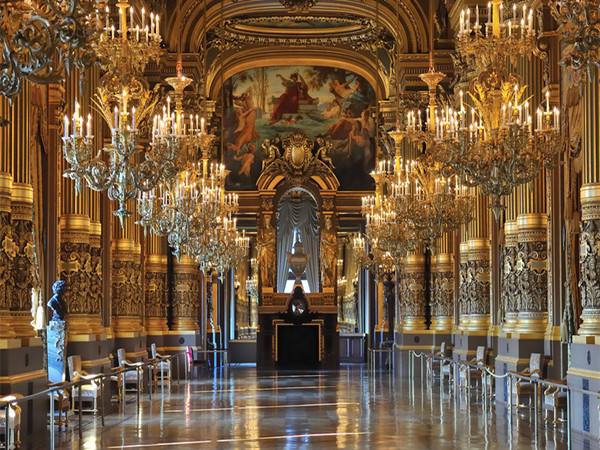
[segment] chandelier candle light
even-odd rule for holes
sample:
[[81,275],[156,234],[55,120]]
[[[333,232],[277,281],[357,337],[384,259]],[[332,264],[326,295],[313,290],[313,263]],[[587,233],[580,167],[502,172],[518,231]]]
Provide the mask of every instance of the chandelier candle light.
[[[510,73],[507,62],[517,56],[526,56],[539,54],[536,47],[537,34],[533,26],[534,10],[525,5],[514,5],[511,12],[505,12],[502,2],[495,0],[488,5],[488,20],[485,25],[480,22],[478,7],[472,14],[470,9],[464,10],[461,14],[459,35],[457,39],[457,50],[461,58],[474,66],[478,74],[472,81],[467,95],[460,91],[454,107],[449,104],[429,111],[428,135],[426,141],[432,157],[443,165],[445,170],[451,170],[460,175],[462,183],[467,186],[479,186],[484,193],[492,197],[491,207],[497,220],[503,209],[501,198],[511,193],[515,186],[532,181],[544,166],[550,167],[560,147],[559,110],[551,106],[548,90],[543,105],[535,108],[525,96],[526,88],[514,74]],[[420,113],[409,112],[407,119],[407,135],[417,134],[425,122]]]

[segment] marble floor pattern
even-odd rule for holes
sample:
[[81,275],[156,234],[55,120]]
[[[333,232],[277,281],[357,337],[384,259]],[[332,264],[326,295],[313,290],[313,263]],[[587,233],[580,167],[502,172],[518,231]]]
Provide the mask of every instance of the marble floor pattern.
[[530,422],[528,411],[514,416],[511,433],[505,416],[493,406],[483,407],[479,394],[473,391],[471,402],[464,394],[455,396],[437,383],[432,387],[421,387],[420,379],[413,382],[381,372],[371,374],[361,366],[348,366],[335,372],[259,373],[252,367],[231,368],[224,372],[201,375],[198,380],[172,385],[170,392],[156,393],[151,401],[145,394],[138,410],[132,395],[125,408],[106,416],[106,426],[102,428],[99,420],[87,415],[84,420],[83,441],[79,440],[75,419],[67,432],[58,433],[56,449],[101,449],[172,449],[176,450],[201,449],[444,449],[566,449],[566,435],[559,429]]

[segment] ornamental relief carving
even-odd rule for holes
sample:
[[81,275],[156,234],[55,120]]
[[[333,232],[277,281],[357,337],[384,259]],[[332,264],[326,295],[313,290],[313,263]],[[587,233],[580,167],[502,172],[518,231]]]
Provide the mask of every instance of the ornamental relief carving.
[[458,295],[459,309],[459,313],[462,315],[468,313],[467,293],[468,289],[467,274],[468,262],[461,262],[459,265],[459,291]]
[[142,292],[141,273],[141,268],[139,262],[114,260],[113,262],[112,287],[113,315],[118,316],[142,316],[143,310],[144,297]]
[[99,314],[101,310],[103,291],[103,286],[102,281],[103,277],[102,254],[102,249],[99,247],[90,246],[91,268],[92,270],[90,274],[90,286],[89,290],[94,312]]
[[10,282],[12,275],[12,265],[18,249],[12,238],[12,231],[10,214],[0,210],[0,310],[6,310],[9,308],[10,300],[12,297],[12,285]]
[[33,223],[29,220],[12,220],[12,228],[14,244],[13,251],[15,250],[12,267],[12,275],[8,282],[11,287],[12,294],[10,300],[9,306],[12,311],[29,311],[31,308],[31,296],[34,280],[34,266]]
[[581,294],[581,301],[583,309],[596,309],[600,308],[600,288],[598,271],[600,270],[600,219],[582,221],[582,231],[580,237],[580,277],[579,286]]
[[516,273],[517,247],[504,247],[503,251],[502,288],[501,294],[505,303],[506,313],[517,312],[519,307],[519,293],[517,290],[517,275]]
[[173,316],[176,318],[197,318],[198,304],[200,300],[199,289],[199,280],[197,274],[180,273],[175,275],[175,291],[173,307]]
[[101,290],[98,292],[97,273],[97,269],[91,256],[89,244],[81,243],[63,242],[61,246],[61,267],[60,278],[66,281],[67,288],[64,294],[65,301],[67,305],[69,314],[100,314],[100,296]]
[[167,315],[167,274],[163,272],[146,272],[145,295],[145,313],[147,317],[154,317],[165,318]]
[[402,318],[408,316],[425,316],[425,281],[423,273],[405,273],[401,275],[398,288],[399,290],[399,305]]
[[545,241],[538,241],[534,242],[519,242],[516,260],[516,271],[518,307],[518,311],[535,312],[543,312],[547,311],[547,289],[548,285],[547,256],[547,245]]
[[490,288],[490,265],[488,260],[472,260],[467,262],[466,283],[466,314],[489,314],[490,306],[489,302]]
[[432,275],[432,286],[431,309],[431,313],[433,317],[446,316],[453,316],[453,303],[454,291],[453,272],[434,272]]

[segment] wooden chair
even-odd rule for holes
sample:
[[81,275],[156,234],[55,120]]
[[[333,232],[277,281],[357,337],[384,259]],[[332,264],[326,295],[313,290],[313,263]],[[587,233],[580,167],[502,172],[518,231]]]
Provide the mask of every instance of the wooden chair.
[[[98,411],[98,399],[100,398],[101,394],[100,382],[93,381],[89,384],[85,384],[78,387],[74,387],[71,394],[72,404],[72,408],[74,411],[78,410],[76,406],[79,405],[79,400],[81,396],[82,412],[90,412],[96,414]],[[72,381],[78,381],[82,379],[90,380],[97,376],[97,374],[90,374],[83,370],[82,367],[81,357],[78,355],[68,356],[68,364],[70,379]],[[91,409],[83,409],[83,403],[91,403]]]
[[155,361],[152,372],[153,374],[153,380],[155,384],[160,382],[161,384],[165,382],[170,384],[172,377],[172,363],[171,359],[165,355],[158,354],[156,343],[151,343],[151,359]]
[[[4,448],[11,450],[20,448],[21,444],[20,434],[21,426],[21,407],[17,404],[11,404],[8,409],[8,434],[6,437],[6,431],[5,426],[0,426],[0,431],[4,437]],[[0,402],[5,402],[14,401],[23,396],[16,394],[12,394],[0,398]],[[6,423],[6,407],[0,407],[0,424],[5,425]]]
[[[531,407],[537,389],[538,398],[540,398],[540,384],[533,381],[536,379],[544,378],[546,374],[547,362],[540,353],[532,353],[530,356],[529,367],[521,372],[515,372],[519,375],[529,377],[532,381],[519,379],[514,383],[517,405],[521,407],[527,406]],[[528,405],[521,403],[522,398],[528,398]]]
[[[66,429],[68,426],[68,416],[71,410],[71,401],[69,391],[65,389],[59,389],[53,394],[49,394],[50,400],[54,402],[54,411],[58,413],[58,419],[55,423],[59,428],[64,425]],[[67,383],[65,382],[61,383],[50,384],[48,387],[58,387]]]
[[131,370],[121,373],[121,379],[123,386],[123,397],[128,392],[143,392],[143,370],[144,364],[140,362],[131,362],[127,360],[125,349],[121,348],[117,350],[117,356],[119,367],[123,369],[133,368],[136,370]]
[[469,366],[461,366],[460,373],[460,383],[461,387],[470,387],[470,381],[474,379],[477,383],[478,380],[483,389],[483,367],[487,366],[488,349],[484,346],[478,346],[476,352],[476,356],[468,361]]
[[[560,388],[557,386],[549,386],[544,390],[543,397],[543,402],[542,406],[544,413],[544,420],[550,420],[549,416],[549,412],[552,411],[552,420],[553,424],[566,421],[567,399],[567,394],[565,390]],[[556,384],[566,385],[566,382],[562,380],[558,381],[552,381]]]
[[447,375],[450,380],[451,374],[451,363],[442,360],[448,356],[447,351],[446,342],[442,342],[440,346],[440,351],[433,354],[431,359],[430,366],[430,375],[434,377],[437,370],[440,375],[440,380],[443,381]]
[[188,346],[186,349],[186,356],[187,370],[190,375],[191,376],[196,369],[203,367],[209,367],[208,360],[201,360],[194,357],[195,352],[192,347]]

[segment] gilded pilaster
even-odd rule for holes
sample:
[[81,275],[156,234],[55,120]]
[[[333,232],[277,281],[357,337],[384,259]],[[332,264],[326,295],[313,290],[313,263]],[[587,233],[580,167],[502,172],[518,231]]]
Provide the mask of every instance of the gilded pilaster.
[[12,237],[15,255],[12,261],[12,273],[9,280],[12,291],[9,306],[13,329],[17,336],[24,337],[34,336],[34,331],[31,325],[32,291],[34,284],[34,269],[33,212],[33,189],[31,183],[30,148],[30,86],[26,83],[10,110],[10,131],[6,148],[13,151],[12,170],[11,219]]
[[431,313],[432,319],[431,328],[435,330],[448,332],[452,331],[454,311],[454,272],[453,242],[451,233],[445,232],[442,237],[437,240],[436,248],[438,252],[432,257],[431,307]]
[[518,226],[516,220],[512,217],[510,218],[514,220],[507,220],[504,225],[504,243],[503,254],[502,277],[502,298],[505,310],[504,318],[503,331],[508,332],[516,331],[518,316],[518,306],[519,300],[518,298],[516,268],[518,240]]
[[[69,314],[69,339],[79,341],[96,340],[95,335],[103,333],[104,329],[101,318],[102,292],[101,234],[99,193],[91,191],[84,183],[81,192],[77,193],[73,181],[61,176],[60,252],[59,276],[66,282],[65,297]],[[80,91],[79,74],[69,77],[64,86],[66,114],[70,115],[76,100],[85,108],[90,102],[91,94],[96,86],[96,79],[93,72],[87,72],[84,92]],[[96,121],[93,125],[93,134],[100,137],[102,132],[101,124]],[[63,122],[61,118],[57,118],[61,127]]]
[[597,275],[600,268],[600,153],[599,149],[600,141],[598,125],[600,121],[600,102],[599,81],[597,69],[590,69],[590,81],[584,84],[583,103],[583,123],[588,125],[583,127],[582,141],[584,165],[583,174],[583,185],[580,191],[582,210],[582,219],[580,239],[580,272],[579,285],[581,297],[582,313],[581,317],[582,321],[577,334],[582,335],[600,336],[600,282]]
[[199,328],[198,324],[199,322],[198,307],[200,303],[200,279],[198,265],[192,258],[187,257],[183,257],[174,263],[174,269],[175,289],[173,307],[173,329],[180,332],[185,331],[196,333]]
[[[136,232],[134,222],[134,217],[130,216],[123,221],[122,227],[117,219],[113,219],[112,262],[112,301],[113,329],[117,338],[125,338],[137,336],[143,332],[144,298],[142,283],[141,250],[140,245],[136,238]],[[128,206],[133,209],[133,205]]]
[[489,227],[490,221],[489,198],[476,189],[475,193],[474,218],[468,225],[466,231],[468,240],[461,244],[461,259],[462,271],[461,282],[462,310],[460,324],[461,329],[468,332],[487,332],[490,320],[490,250]]
[[164,238],[153,235],[148,237],[146,241],[145,269],[145,302],[146,330],[148,335],[160,335],[168,330],[167,321],[167,266],[166,243]]
[[426,301],[425,290],[425,259],[422,253],[415,253],[405,257],[402,266],[398,289],[399,290],[400,328],[403,331],[414,331],[425,330],[425,305]]

